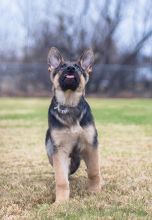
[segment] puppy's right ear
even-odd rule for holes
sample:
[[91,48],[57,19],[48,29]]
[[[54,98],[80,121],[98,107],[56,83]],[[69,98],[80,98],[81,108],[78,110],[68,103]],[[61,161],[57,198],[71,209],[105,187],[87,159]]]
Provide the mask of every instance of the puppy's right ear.
[[56,68],[64,61],[63,58],[60,53],[58,49],[54,47],[52,47],[49,51],[47,59],[48,67],[49,65],[48,70],[51,71]]

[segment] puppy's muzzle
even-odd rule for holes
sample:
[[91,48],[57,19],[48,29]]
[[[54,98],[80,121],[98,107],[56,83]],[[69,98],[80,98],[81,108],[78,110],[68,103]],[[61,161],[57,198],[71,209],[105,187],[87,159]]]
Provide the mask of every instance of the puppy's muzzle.
[[71,66],[68,66],[64,72],[65,76],[65,78],[70,79],[74,79],[75,77],[76,71],[75,67]]
[[70,89],[74,91],[78,87],[80,80],[79,74],[78,73],[75,67],[73,66],[68,66],[63,72],[59,80],[60,81],[60,85],[63,90],[66,91],[64,90]]

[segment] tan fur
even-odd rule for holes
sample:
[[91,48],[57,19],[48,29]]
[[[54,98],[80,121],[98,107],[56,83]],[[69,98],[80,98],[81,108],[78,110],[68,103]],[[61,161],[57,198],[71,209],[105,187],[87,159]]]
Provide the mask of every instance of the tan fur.
[[70,154],[72,150],[72,148],[75,144],[78,138],[79,137],[82,130],[83,129],[79,126],[80,127],[73,126],[75,127],[67,128],[66,128],[62,130],[54,129],[52,132],[52,137],[58,150],[61,148],[64,148],[64,151],[68,154]]
[[83,139],[85,140],[86,144],[90,144],[93,143],[93,138],[95,134],[95,129],[93,125],[90,125],[86,127],[83,129]]
[[69,90],[68,90],[65,92],[64,92],[61,90],[56,90],[55,93],[57,100],[57,101],[63,105],[70,106],[72,107],[77,106],[82,95],[82,92],[80,91],[81,92],[77,91],[73,92]]
[[53,129],[52,134],[51,134],[57,148],[61,148],[64,147],[66,152],[69,154],[72,150],[72,145],[73,147],[78,139],[80,140],[81,147],[81,150],[85,148],[93,142],[93,138],[95,133],[95,129],[93,125],[90,125],[84,128],[84,129],[78,124],[74,126],[69,127],[71,128],[66,128],[62,130],[57,129]]
[[53,164],[55,173],[56,189],[56,202],[59,202],[64,201],[69,199],[69,187],[68,174],[69,160],[68,155],[62,150],[64,149],[59,149],[61,150],[57,153],[53,155]]
[[88,179],[88,189],[92,192],[100,192],[101,188],[101,183],[100,166],[100,160],[99,155],[98,148],[92,148],[92,146],[88,146],[88,147],[84,149],[83,153],[83,157],[87,167]]

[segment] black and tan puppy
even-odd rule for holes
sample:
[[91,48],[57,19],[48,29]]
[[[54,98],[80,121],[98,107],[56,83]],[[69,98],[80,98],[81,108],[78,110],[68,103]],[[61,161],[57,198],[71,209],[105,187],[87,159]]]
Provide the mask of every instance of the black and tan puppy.
[[69,181],[68,179],[69,175],[74,173],[79,167],[81,158],[85,161],[87,167],[88,181],[88,187],[90,191],[96,192],[100,191],[100,185],[101,187],[98,147],[97,133],[90,108],[84,97],[85,93],[85,86],[88,81],[94,59],[93,51],[90,49],[86,50],[77,62],[73,62],[65,61],[58,50],[56,48],[52,47],[49,52],[48,57],[48,63],[51,80],[53,84],[53,98],[48,113],[48,119],[49,127],[46,134],[46,148],[49,160],[53,167],[55,172],[56,190],[56,202],[64,201],[69,199]]

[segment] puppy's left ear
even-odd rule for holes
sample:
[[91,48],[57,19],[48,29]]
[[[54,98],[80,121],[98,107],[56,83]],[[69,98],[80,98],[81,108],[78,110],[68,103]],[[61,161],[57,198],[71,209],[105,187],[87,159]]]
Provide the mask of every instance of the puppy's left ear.
[[52,70],[58,67],[64,60],[58,49],[54,47],[52,47],[49,52],[48,54],[47,61],[49,67],[48,69],[51,73],[51,69]]
[[81,56],[79,61],[82,68],[89,73],[90,71],[91,73],[93,62],[94,64],[94,54],[92,49],[88,49],[86,50],[85,50],[83,54]]

